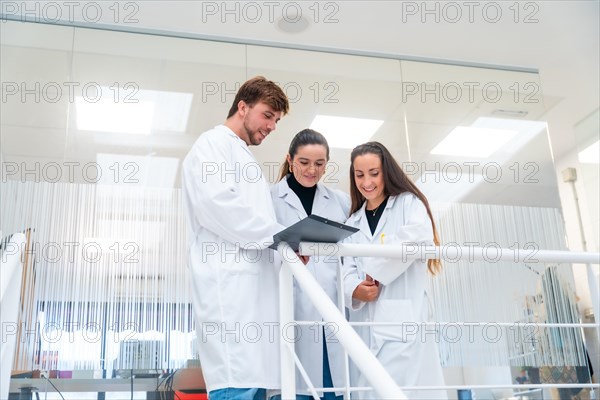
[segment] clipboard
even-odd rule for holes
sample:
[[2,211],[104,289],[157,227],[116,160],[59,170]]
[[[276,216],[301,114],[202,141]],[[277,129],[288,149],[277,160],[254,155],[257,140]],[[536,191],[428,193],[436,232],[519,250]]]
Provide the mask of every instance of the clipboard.
[[298,251],[300,242],[336,243],[359,231],[359,229],[333,221],[317,215],[313,214],[307,217],[274,235],[274,243],[269,248],[276,249],[278,244],[283,241],[288,243],[294,251]]

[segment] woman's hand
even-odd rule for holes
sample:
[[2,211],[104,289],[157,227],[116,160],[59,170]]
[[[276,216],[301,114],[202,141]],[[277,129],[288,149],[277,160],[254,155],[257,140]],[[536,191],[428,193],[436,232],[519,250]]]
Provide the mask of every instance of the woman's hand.
[[298,257],[304,265],[307,265],[309,261],[310,257],[311,256],[306,256],[300,255],[299,251],[295,252]]
[[355,289],[352,295],[353,298],[362,301],[367,302],[371,302],[376,300],[379,294],[379,282],[373,279],[371,276],[367,275],[365,280],[360,283]]

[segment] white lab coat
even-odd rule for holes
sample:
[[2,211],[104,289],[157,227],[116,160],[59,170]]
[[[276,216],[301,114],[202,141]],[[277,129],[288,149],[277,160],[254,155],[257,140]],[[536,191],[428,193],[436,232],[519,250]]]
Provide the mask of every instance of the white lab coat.
[[[297,354],[315,387],[323,387],[323,337],[321,324],[320,325],[300,326],[299,335],[295,344]],[[350,206],[350,200],[348,195],[340,191],[329,188],[318,182],[312,209],[312,213],[331,220],[342,223],[347,219]],[[285,226],[289,226],[307,217],[305,210],[299,198],[288,185],[286,177],[270,188],[278,222]],[[309,262],[306,266],[334,303],[338,304],[338,293],[337,286],[339,261],[337,257],[311,257]],[[330,327],[326,327],[325,335],[327,343],[328,357],[334,387],[340,387],[344,385],[344,354],[343,349]],[[322,317],[294,281],[295,319],[306,321],[323,321]],[[308,395],[307,386],[297,369],[296,376],[297,394],[303,394]]]
[[[429,320],[430,310],[427,292],[428,281],[426,261],[409,261],[398,258],[368,257],[343,257],[344,296],[351,321],[371,322],[410,322],[403,328],[399,326],[377,326],[356,328],[358,332],[384,367],[400,386],[425,386],[444,385],[444,381],[436,342],[440,339],[433,328],[428,328],[421,323]],[[348,219],[347,224],[361,230],[347,239],[347,243],[379,244],[383,243],[396,245],[404,243],[433,245],[432,226],[424,204],[410,192],[389,198],[374,234],[372,236],[365,213],[366,203]],[[375,302],[363,302],[352,299],[352,294],[357,285],[365,279],[366,274],[380,282],[380,294]],[[433,391],[406,391],[408,399],[438,399],[447,397],[445,390]],[[352,374],[353,385],[370,386],[354,367]],[[377,393],[361,392],[359,398],[373,398]]]
[[220,125],[200,136],[183,162],[182,175],[183,201],[187,216],[192,295],[198,338],[198,350],[208,391],[229,387],[275,389],[280,387],[280,372],[278,322],[278,274],[280,260],[268,246],[273,243],[271,236],[284,228],[276,222],[268,185],[257,162],[245,143],[226,126]]

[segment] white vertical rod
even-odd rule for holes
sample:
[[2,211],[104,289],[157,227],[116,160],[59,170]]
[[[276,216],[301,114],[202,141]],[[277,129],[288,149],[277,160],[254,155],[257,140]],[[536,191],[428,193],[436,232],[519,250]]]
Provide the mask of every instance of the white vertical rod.
[[[291,271],[298,284],[322,316],[325,321],[335,324],[339,328],[335,335],[344,348],[348,351],[351,358],[375,390],[381,399],[405,400],[406,396],[366,345],[357,333],[346,320],[344,315],[340,312],[309,271],[305,267],[288,244],[283,242],[278,245],[278,251],[283,259],[282,273],[285,269]],[[280,284],[280,294],[282,294],[283,286]],[[283,399],[292,398],[296,396],[288,397],[282,397]],[[284,318],[279,322],[284,325]],[[282,379],[282,390],[283,388],[283,377]]]
[[283,400],[291,400],[295,399],[295,368],[294,357],[289,347],[294,345],[285,340],[283,333],[284,327],[288,327],[294,321],[293,278],[292,270],[284,266],[280,269],[279,278],[280,314],[279,334],[280,342],[281,376],[281,396]]
[[[337,296],[339,307],[340,313],[345,313],[345,300],[343,290],[343,275],[342,270],[341,259],[342,258],[338,257],[337,274]],[[343,347],[344,375],[344,400],[350,400],[351,393],[350,388],[351,385],[350,380],[350,375],[349,371],[350,367],[349,356],[347,350]]]

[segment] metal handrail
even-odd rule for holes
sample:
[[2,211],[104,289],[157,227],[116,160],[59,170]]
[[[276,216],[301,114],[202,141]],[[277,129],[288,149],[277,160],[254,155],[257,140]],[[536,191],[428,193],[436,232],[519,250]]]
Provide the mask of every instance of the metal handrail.
[[407,243],[400,245],[351,244],[341,243],[336,244],[326,243],[302,242],[299,247],[300,254],[310,256],[338,256],[371,257],[376,256],[400,258],[404,260],[425,259],[439,259],[454,262],[466,255],[469,261],[481,260],[495,262],[499,261],[520,262],[529,264],[554,262],[562,263],[600,264],[600,253],[545,250],[531,249],[510,249],[497,246],[478,247],[474,246],[457,246],[450,244],[439,246],[420,245],[413,243]]
[[466,254],[469,262],[478,261],[496,262],[501,261],[526,264],[549,263],[565,263],[586,264],[587,275],[594,315],[600,315],[600,290],[598,286],[597,278],[594,274],[591,265],[600,264],[600,252],[578,252],[531,249],[514,249],[504,248],[494,245],[484,247],[474,246],[458,246],[455,242],[439,246],[422,245],[415,243],[404,243],[400,245],[374,245],[370,244],[328,243],[302,242],[299,246],[300,254],[310,256],[340,256],[371,257],[376,256],[400,258],[404,261],[418,259],[438,259],[451,262],[456,262]]
[[[278,245],[278,252],[283,256],[283,267],[280,273],[280,301],[281,313],[280,330],[293,319],[293,293],[288,289],[293,286],[292,277],[296,279],[297,283],[325,320],[336,324],[338,329],[335,335],[360,370],[382,399],[399,400],[405,400],[406,396],[341,313],[312,275],[305,267],[288,244],[283,242]],[[282,337],[281,343],[282,347],[282,400],[295,399],[295,373],[293,359],[290,354],[290,345]]]
[[[278,250],[284,260],[280,276],[280,329],[287,323],[296,323],[293,319],[293,294],[289,289],[292,285],[294,279],[322,316],[325,323],[335,323],[338,329],[335,335],[373,388],[353,388],[363,390],[375,389],[382,399],[406,399],[404,393],[378,361],[351,326],[361,324],[348,322],[313,277],[304,266],[287,243],[279,243]],[[371,257],[376,256],[400,258],[404,261],[418,259],[438,259],[455,262],[467,255],[470,262],[483,260],[490,262],[506,261],[516,263],[520,262],[529,264],[554,262],[561,263],[586,263],[590,274],[592,264],[600,264],[600,253],[544,250],[518,249],[508,249],[497,246],[480,247],[451,245],[441,246],[431,246],[408,243],[393,245],[341,244],[304,242],[299,246],[299,253],[303,255],[322,257],[360,256]],[[282,341],[282,399],[295,399],[295,376],[294,347]],[[599,384],[541,384],[539,385],[463,385],[443,386],[444,389],[461,388],[499,388],[582,387],[599,388]],[[597,285],[590,284],[592,295],[598,296]],[[542,324],[556,326],[579,326],[583,324]],[[600,324],[585,324],[586,326],[598,328]],[[451,322],[455,324],[473,324],[473,322]],[[310,384],[310,390],[314,398],[315,388]],[[316,388],[320,391],[332,391],[333,389]],[[435,387],[418,387],[424,391]],[[598,313],[596,303],[594,312]],[[363,325],[374,325],[370,322]],[[434,322],[425,324],[440,324]]]

